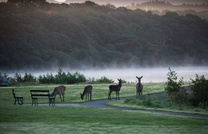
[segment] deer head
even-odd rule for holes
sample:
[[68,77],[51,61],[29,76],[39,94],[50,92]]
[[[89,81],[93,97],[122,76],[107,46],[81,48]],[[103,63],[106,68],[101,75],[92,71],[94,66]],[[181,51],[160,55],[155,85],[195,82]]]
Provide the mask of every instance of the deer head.
[[140,83],[142,78],[144,77],[142,76],[140,77],[136,76],[136,78],[137,78],[139,83]]
[[83,101],[84,96],[85,95],[80,93],[80,96]]

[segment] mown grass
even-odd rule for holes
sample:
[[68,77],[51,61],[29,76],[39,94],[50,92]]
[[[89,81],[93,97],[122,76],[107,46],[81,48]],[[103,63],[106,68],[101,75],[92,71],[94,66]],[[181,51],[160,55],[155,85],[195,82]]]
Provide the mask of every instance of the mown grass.
[[[12,102],[14,101],[11,95],[11,90],[14,89],[16,94],[24,97],[24,103],[27,104],[31,104],[31,101],[30,90],[35,89],[39,89],[50,90],[50,93],[52,93],[54,88],[55,87],[59,85],[38,85],[28,86],[21,85],[23,86],[5,87],[0,87],[1,92],[0,93],[1,97],[0,101],[4,101],[5,104],[5,101],[9,105],[13,104]],[[80,93],[82,93],[84,89],[84,87],[88,84],[81,84],[75,85],[77,84],[73,85],[64,85],[66,86],[65,97],[65,101],[66,103],[77,102],[82,102],[82,100],[80,98]],[[104,99],[108,98],[109,89],[109,85],[112,85],[110,84],[92,84],[93,86],[93,92],[92,99],[95,100],[100,99]],[[120,92],[120,97],[124,97],[133,96],[137,93],[136,92],[135,84],[125,83],[124,83]],[[144,94],[148,93],[159,92],[164,90],[163,85],[165,84],[163,83],[156,83],[158,84],[152,83],[144,83],[145,91],[144,89]],[[56,97],[56,103],[60,103],[60,99],[58,95]],[[115,97],[115,92],[112,93],[112,98]]]
[[[107,109],[89,108],[91,107],[77,106],[64,107],[62,106],[31,106],[31,100],[29,90],[32,89],[48,89],[52,92],[55,85],[46,85],[42,86],[22,86],[5,88],[0,88],[0,133],[23,133],[27,134],[36,133],[40,134],[51,133],[84,133],[89,134],[110,133],[147,133],[151,134],[152,133],[156,134],[187,133],[193,134],[198,133],[206,133],[208,129],[208,119],[203,119],[173,116],[169,115],[165,115],[128,111],[124,111]],[[79,85],[66,85],[67,87],[65,103],[77,102],[81,102],[80,98],[79,93],[83,91],[84,84]],[[93,84],[93,99],[102,99],[107,98],[109,84]],[[135,95],[135,84],[124,84],[121,93],[121,97],[131,96]],[[25,104],[21,106],[17,105],[13,105],[14,99],[13,100],[11,89],[14,88],[17,94],[24,96],[24,100]],[[155,92],[165,90],[160,88],[163,84],[162,83],[156,84],[150,83],[145,85],[146,93]],[[60,103],[60,99],[57,97],[57,103]]]

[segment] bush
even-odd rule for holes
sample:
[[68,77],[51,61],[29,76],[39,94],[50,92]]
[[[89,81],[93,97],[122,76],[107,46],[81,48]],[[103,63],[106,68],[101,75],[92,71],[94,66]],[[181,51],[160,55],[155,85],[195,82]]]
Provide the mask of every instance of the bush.
[[41,74],[38,79],[39,83],[46,84],[51,84],[55,83],[55,79],[53,75],[54,74],[50,74],[46,73],[48,74],[42,76]]
[[37,82],[37,80],[35,76],[34,76],[30,73],[25,73],[25,74],[22,78],[21,74],[16,73],[15,76],[14,76],[17,82]]
[[93,84],[96,83],[113,83],[114,81],[113,80],[108,78],[104,76],[99,79],[91,78],[90,77],[87,81],[87,83]]
[[193,84],[191,87],[192,91],[192,96],[191,101],[194,106],[199,106],[197,105],[202,104],[203,108],[207,108],[205,107],[208,106],[208,80],[206,80],[204,76],[198,76],[196,73],[196,77],[195,80],[191,79]]
[[23,76],[23,81],[26,82],[37,82],[36,77],[34,76],[30,73],[25,73],[24,78]]
[[0,72],[0,86],[7,86],[11,85],[11,83],[8,79],[8,76],[5,72],[3,76]]
[[182,78],[178,81],[177,82],[178,77],[177,79],[177,73],[175,71],[171,70],[170,66],[168,70],[169,70],[169,71],[167,75],[168,75],[168,78],[166,79],[168,79],[166,83],[164,84],[166,85],[165,89],[168,93],[170,95],[174,94],[179,91],[179,90],[184,83],[183,80],[183,78]]
[[57,74],[53,75],[53,74],[40,75],[38,79],[39,83],[46,84],[73,84],[81,82],[86,82],[86,79],[84,75],[77,73],[76,74],[77,76],[78,74],[78,78],[76,78],[75,74],[72,74],[69,72],[64,72],[62,69],[58,69]]
[[115,82],[111,79],[108,79],[108,78],[104,76],[97,80],[99,83],[111,83]]

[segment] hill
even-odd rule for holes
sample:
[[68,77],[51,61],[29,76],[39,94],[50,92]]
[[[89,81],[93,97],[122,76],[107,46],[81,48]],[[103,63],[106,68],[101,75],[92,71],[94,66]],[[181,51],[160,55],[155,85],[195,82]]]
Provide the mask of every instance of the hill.
[[198,65],[207,65],[208,61],[208,25],[207,21],[193,15],[180,16],[172,12],[168,12],[163,16],[154,15],[150,12],[146,12],[141,10],[130,10],[122,7],[116,8],[111,5],[102,6],[90,1],[80,4],[56,4],[48,3],[43,0],[38,0],[31,2],[14,2],[0,3],[0,66],[2,70],[23,69],[36,69],[58,67],[84,68],[88,67],[121,66],[129,66],[133,65],[146,66],[169,65],[183,65],[187,64]]
[[[139,9],[147,11],[150,11],[154,13],[154,14],[163,15],[167,13],[165,12],[175,12],[180,15],[186,15],[190,14],[198,16],[203,19],[204,19],[208,20],[208,5],[207,3],[195,4],[189,4],[193,2],[190,1],[190,3],[183,3],[175,5],[167,1],[156,0],[152,0],[150,1],[141,3],[141,4],[136,3],[138,4],[132,3],[132,5],[130,6],[128,6],[128,8],[133,10],[135,9]],[[199,2],[199,3],[201,2],[197,1],[195,2]]]

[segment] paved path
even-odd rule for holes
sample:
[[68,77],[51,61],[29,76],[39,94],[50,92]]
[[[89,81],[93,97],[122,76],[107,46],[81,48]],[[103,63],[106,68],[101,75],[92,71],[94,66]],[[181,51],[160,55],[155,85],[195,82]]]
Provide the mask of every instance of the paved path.
[[[103,99],[103,100],[87,101],[88,102],[73,103],[57,104],[55,105],[58,106],[84,106],[96,108],[112,109],[117,110],[123,110],[128,111],[128,110],[136,112],[141,112],[152,113],[159,114],[172,115],[186,117],[203,118],[204,118],[208,119],[208,115],[197,114],[193,114],[178,112],[165,111],[153,110],[140,109],[130,108],[118,107],[110,106],[106,105],[107,102],[114,101],[112,100]],[[43,104],[43,105],[47,105],[48,106],[47,104]],[[120,98],[123,99],[125,98]]]
[[106,100],[101,100],[91,101],[82,103],[78,103],[82,106],[85,106],[97,108],[106,108],[110,109],[123,110],[129,110],[137,112],[146,112],[159,114],[174,115],[179,116],[190,117],[203,118],[207,118],[208,120],[208,115],[197,114],[193,114],[178,112],[163,111],[153,110],[146,110],[131,108],[126,108],[118,107],[110,106],[106,105],[106,103],[111,101],[113,100],[109,100],[105,99]]

